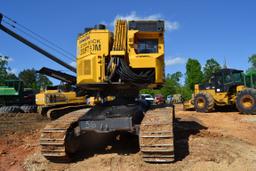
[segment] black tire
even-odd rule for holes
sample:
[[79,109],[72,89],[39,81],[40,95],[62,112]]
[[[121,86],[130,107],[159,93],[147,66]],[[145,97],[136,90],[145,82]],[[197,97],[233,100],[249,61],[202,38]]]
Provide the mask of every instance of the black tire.
[[207,113],[213,111],[214,107],[214,101],[213,96],[206,92],[201,92],[199,93],[195,96],[194,101],[195,110],[198,112],[202,112]]
[[22,107],[21,105],[21,110],[25,113],[36,113],[37,111],[36,106],[30,105],[23,105]]
[[240,112],[244,114],[251,114],[256,115],[256,90],[251,88],[248,88],[244,90],[239,92],[236,99],[236,106],[239,111]]

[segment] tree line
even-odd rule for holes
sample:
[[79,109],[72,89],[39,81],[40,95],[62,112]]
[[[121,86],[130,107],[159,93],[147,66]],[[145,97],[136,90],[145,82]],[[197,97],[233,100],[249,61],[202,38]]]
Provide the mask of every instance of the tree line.
[[[141,93],[145,93],[154,95],[157,94],[161,94],[165,96],[170,95],[177,94],[181,94],[186,99],[190,99],[194,89],[194,85],[200,83],[207,82],[210,78],[212,74],[216,72],[222,68],[220,64],[213,58],[208,59],[203,67],[198,60],[193,58],[189,58],[186,63],[186,70],[185,75],[179,71],[171,74],[167,74],[165,82],[162,88],[154,90],[152,89],[145,89],[141,90]],[[25,69],[16,75],[10,71],[12,70],[8,65],[9,57],[5,56],[0,56],[0,85],[4,85],[5,80],[22,80],[24,83],[24,87],[31,88],[39,90],[40,89],[53,84],[46,76],[36,72],[35,68],[29,69]],[[256,72],[256,54],[249,57],[248,61],[251,65],[247,72]],[[183,76],[185,76],[185,84],[180,83]]]
[[25,69],[16,75],[15,74],[11,72],[11,68],[8,65],[9,60],[10,58],[6,56],[0,56],[0,85],[4,85],[5,81],[10,80],[19,80],[23,81],[25,87],[27,88],[31,88],[37,90],[41,89],[39,88],[44,88],[47,86],[53,85],[52,84],[52,82],[46,76],[36,72],[36,71],[34,68],[30,69]]
[[[190,99],[193,93],[195,84],[199,84],[204,82],[208,82],[212,75],[214,73],[220,70],[222,68],[227,66],[224,65],[223,67],[213,58],[206,60],[206,64],[202,67],[202,66],[198,60],[193,58],[189,58],[186,63],[186,71],[184,74],[180,72],[179,71],[171,74],[167,74],[165,82],[162,88],[154,90],[152,89],[145,89],[141,90],[141,93],[151,94],[153,95],[157,94],[161,94],[165,96],[166,97],[167,95],[180,94],[187,100]],[[251,65],[251,67],[246,71],[249,72],[255,72],[256,74],[256,54],[251,56],[250,56],[248,61]],[[185,77],[185,81],[184,84],[180,83],[183,76]]]

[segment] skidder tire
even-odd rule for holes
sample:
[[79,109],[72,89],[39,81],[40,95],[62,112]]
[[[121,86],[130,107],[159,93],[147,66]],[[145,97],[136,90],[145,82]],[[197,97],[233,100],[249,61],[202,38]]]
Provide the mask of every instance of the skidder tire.
[[236,106],[239,111],[244,114],[256,114],[256,90],[251,88],[248,88],[244,90],[239,92],[236,99]]
[[199,93],[195,96],[194,103],[195,108],[197,112],[202,112],[207,113],[212,111],[214,107],[214,101],[213,96],[206,92],[201,92]]

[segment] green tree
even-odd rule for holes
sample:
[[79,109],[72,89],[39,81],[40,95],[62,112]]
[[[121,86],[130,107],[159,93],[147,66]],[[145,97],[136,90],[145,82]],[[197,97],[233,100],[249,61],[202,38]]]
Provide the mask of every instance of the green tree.
[[207,60],[205,65],[203,69],[203,77],[204,75],[203,81],[206,82],[211,78],[212,74],[220,70],[221,69],[221,65],[214,59],[212,58]]
[[44,76],[46,75],[38,74],[37,77],[37,85],[40,89],[41,87],[44,88],[53,84],[48,78],[49,77]]
[[175,72],[177,73],[169,74],[167,75],[166,80],[164,85],[161,89],[161,94],[165,96],[166,97],[167,95],[179,93],[180,89],[181,86],[179,82],[182,77],[182,73],[180,72]]
[[177,72],[172,74],[167,74],[165,82],[162,88],[160,89],[142,89],[140,92],[140,93],[145,94],[149,94],[153,95],[160,94],[164,95],[166,97],[168,95],[172,94],[179,93],[180,88],[181,86],[179,82],[182,76],[182,74],[181,72]]
[[7,80],[18,80],[18,77],[13,73],[9,72],[7,76]]
[[141,91],[140,89],[140,94],[149,94],[154,95],[154,90],[152,89],[142,89]]
[[201,65],[198,60],[189,58],[186,64],[186,78],[185,83],[188,88],[192,90],[194,89],[194,85],[198,83],[201,83],[202,82],[203,74],[201,70]]
[[192,98],[193,91],[190,89],[191,88],[186,85],[185,85],[181,87],[180,92],[180,93],[185,100],[188,100]]
[[5,81],[5,80],[16,79],[17,79],[16,75],[12,73],[11,74],[11,70],[9,66],[8,68],[8,63],[9,57],[5,56],[0,56],[0,85],[3,85]]
[[37,88],[36,85],[36,73],[35,69],[26,69],[22,71],[21,71],[18,76],[20,80],[22,80],[24,84],[25,87],[30,88],[36,89]]
[[161,90],[159,89],[143,89],[139,92],[142,94],[149,94],[153,95],[153,96],[157,94],[161,94]]
[[7,70],[8,68],[7,64],[8,66],[8,57],[2,56],[0,56],[0,84],[2,85],[4,82],[8,74]]
[[28,88],[39,89],[42,87],[46,87],[47,86],[52,85],[52,82],[45,76],[36,72],[36,70],[32,68],[33,69],[26,69],[20,72],[19,75],[19,79],[23,81],[24,82],[24,86]]
[[252,54],[254,55],[250,56],[248,62],[251,63],[251,67],[250,70],[256,70],[256,54]]
[[180,81],[183,75],[182,73],[178,71],[179,72],[172,73],[174,74],[169,74],[167,75],[167,79],[171,79],[177,83],[177,85]]

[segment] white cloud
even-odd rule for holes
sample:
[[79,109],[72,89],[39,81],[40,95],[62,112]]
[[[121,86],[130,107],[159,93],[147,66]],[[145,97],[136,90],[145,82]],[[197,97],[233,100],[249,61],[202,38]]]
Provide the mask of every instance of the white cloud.
[[138,16],[136,12],[134,11],[133,10],[130,14],[126,15],[122,16],[124,15],[117,15],[114,20],[115,21],[112,21],[111,25],[114,26],[114,24],[117,19],[134,20],[164,20],[165,22],[165,29],[168,31],[176,30],[179,29],[179,23],[176,21],[171,21],[164,19],[164,17],[160,14],[154,14],[147,16]]
[[14,59],[10,57],[5,56],[0,54],[0,59],[5,61],[10,62],[14,61]]
[[10,62],[14,61],[14,59],[10,57],[8,57],[8,62]]
[[72,61],[70,65],[74,67],[76,67],[76,61],[73,61],[73,63]]
[[165,29],[168,30],[175,30],[179,29],[179,23],[175,21],[176,22],[165,21]]
[[9,70],[7,70],[8,75],[9,74],[13,74],[17,75],[18,72],[17,69],[13,68]]
[[186,58],[178,57],[172,57],[165,60],[165,65],[168,66],[177,65],[181,64],[185,64],[187,60]]

